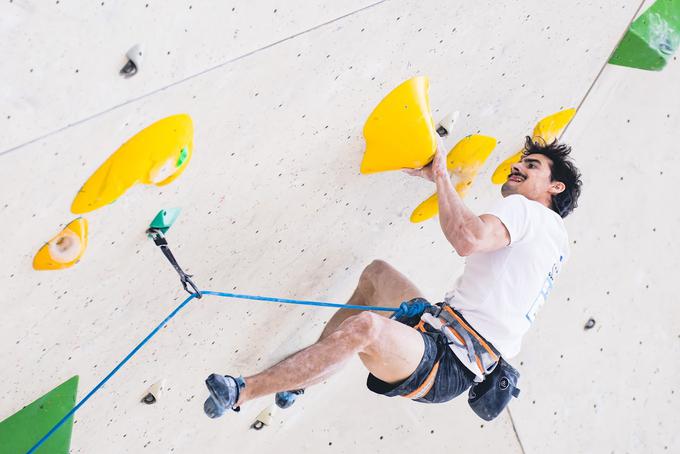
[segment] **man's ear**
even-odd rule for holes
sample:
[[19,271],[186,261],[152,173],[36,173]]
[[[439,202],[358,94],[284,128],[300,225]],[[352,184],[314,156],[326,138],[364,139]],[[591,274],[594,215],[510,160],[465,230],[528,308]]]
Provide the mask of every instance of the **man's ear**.
[[551,182],[550,188],[549,189],[549,193],[552,195],[556,195],[562,193],[566,188],[565,184],[559,181],[555,181],[557,182]]

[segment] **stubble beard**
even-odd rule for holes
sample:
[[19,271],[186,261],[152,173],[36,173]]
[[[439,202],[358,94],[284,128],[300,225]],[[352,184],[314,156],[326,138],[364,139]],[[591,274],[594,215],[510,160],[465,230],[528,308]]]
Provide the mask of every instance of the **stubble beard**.
[[509,184],[509,182],[507,182],[502,185],[501,189],[501,193],[503,197],[507,197],[508,196],[516,193],[516,188]]

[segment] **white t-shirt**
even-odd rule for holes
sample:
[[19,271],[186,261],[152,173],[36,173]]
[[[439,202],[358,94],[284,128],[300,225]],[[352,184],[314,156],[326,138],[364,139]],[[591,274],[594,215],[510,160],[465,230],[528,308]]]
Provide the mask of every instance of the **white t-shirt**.
[[[446,294],[446,302],[458,310],[471,325],[507,359],[516,355],[520,350],[522,338],[532,323],[540,306],[545,302],[569,253],[568,236],[562,219],[557,213],[538,202],[530,200],[520,194],[513,194],[498,202],[488,213],[500,219],[510,233],[510,245],[495,251],[471,254],[467,258],[463,274],[458,278],[455,289]],[[468,367],[467,354],[454,348],[454,352]]]

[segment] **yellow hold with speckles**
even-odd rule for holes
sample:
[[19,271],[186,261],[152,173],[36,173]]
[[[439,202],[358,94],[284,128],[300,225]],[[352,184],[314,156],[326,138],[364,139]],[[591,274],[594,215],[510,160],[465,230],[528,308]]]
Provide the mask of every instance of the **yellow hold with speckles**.
[[193,125],[190,115],[180,114],[165,118],[145,128],[130,139],[109,157],[91,176],[81,188],[72,203],[71,211],[76,214],[86,213],[111,203],[121,196],[131,187],[138,183],[162,186],[171,183],[185,170],[191,158],[193,150]]
[[419,76],[408,80],[390,92],[377,106],[366,121],[363,132],[366,143],[366,147],[360,170],[363,174],[407,168],[419,168],[428,164],[433,158],[436,148],[436,141],[429,101],[429,81],[427,77]]
[[77,218],[67,225],[62,231],[41,247],[35,256],[33,262],[33,268],[36,270],[53,270],[69,268],[79,261],[87,248],[88,238],[88,224],[86,219],[82,218]]
[[[472,135],[464,138],[455,145],[447,155],[447,169],[455,175],[458,179],[455,188],[460,196],[464,197],[472,184],[478,172],[490,155],[496,145],[496,138],[480,135]],[[422,222],[433,217],[438,214],[438,198],[436,192],[414,209],[410,219],[413,223]]]
[[[561,132],[565,129],[576,113],[576,109],[570,108],[551,115],[544,118],[536,124],[533,131],[532,138],[534,141],[541,140],[548,144],[557,139]],[[511,168],[512,164],[519,162],[522,156],[522,149],[508,158],[499,165],[493,174],[491,178],[493,184],[502,184],[506,182],[509,174],[511,173]]]

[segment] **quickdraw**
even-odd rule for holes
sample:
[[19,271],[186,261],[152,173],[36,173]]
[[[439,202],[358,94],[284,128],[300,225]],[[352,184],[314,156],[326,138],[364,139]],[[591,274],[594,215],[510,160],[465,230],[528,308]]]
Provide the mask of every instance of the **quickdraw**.
[[200,299],[202,295],[195,283],[191,279],[192,275],[185,273],[179,265],[169,248],[168,243],[161,231],[153,228],[149,228],[146,233],[153,239],[154,243],[158,246],[180,276],[180,280],[184,289],[191,295],[193,295]]
[[148,235],[160,249],[180,276],[180,280],[185,291],[199,299],[202,297],[201,292],[191,278],[193,276],[185,273],[176,260],[169,247],[164,234],[171,226],[179,214],[179,209],[173,210],[161,210],[156,216],[149,227],[146,232]]

